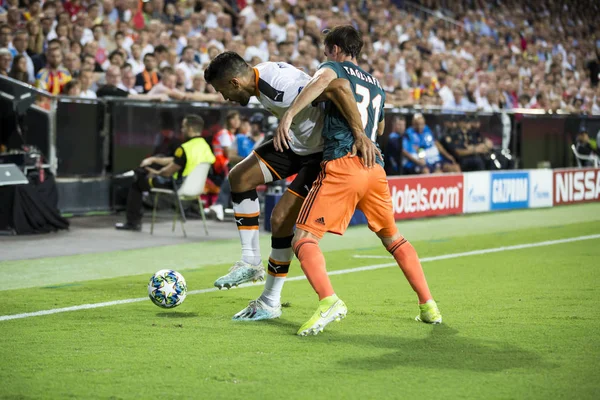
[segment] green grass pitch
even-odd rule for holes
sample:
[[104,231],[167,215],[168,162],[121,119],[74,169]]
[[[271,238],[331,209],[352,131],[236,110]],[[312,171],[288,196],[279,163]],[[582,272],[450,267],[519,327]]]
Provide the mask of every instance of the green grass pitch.
[[[0,398],[22,399],[147,399],[152,398],[233,399],[593,399],[600,393],[600,238],[423,262],[424,270],[444,318],[443,326],[431,326],[413,321],[417,313],[416,298],[399,269],[392,266],[331,276],[335,290],[349,308],[347,319],[329,326],[317,337],[295,337],[296,329],[313,314],[317,299],[306,280],[291,281],[285,285],[282,300],[290,303],[279,320],[256,323],[233,322],[230,317],[262,292],[261,285],[191,295],[175,310],[162,310],[148,301],[10,320],[0,321]],[[170,249],[129,251],[0,263],[3,279],[0,316],[117,300],[145,297],[150,272],[165,267],[177,269],[185,276],[190,290],[208,289],[228,266],[205,254],[206,247],[187,244]],[[423,259],[450,254],[600,234],[600,204],[398,223]],[[331,237],[324,245],[329,271],[391,263],[389,258],[357,258],[353,256],[387,256],[386,252],[363,226],[349,231],[348,238]],[[237,256],[236,241],[211,244],[215,248]],[[122,269],[107,279],[101,272],[85,269],[96,264],[100,270]],[[289,276],[302,275],[298,264],[294,260]]]

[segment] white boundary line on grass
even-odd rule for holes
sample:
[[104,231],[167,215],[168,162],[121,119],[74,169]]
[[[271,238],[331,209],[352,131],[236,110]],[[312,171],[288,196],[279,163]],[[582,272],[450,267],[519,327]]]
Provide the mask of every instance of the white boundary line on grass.
[[[448,254],[444,255],[422,258],[421,263],[443,260],[508,251],[533,248],[596,239],[600,239],[600,234],[590,235],[554,240],[493,248],[484,249],[466,252]],[[0,316],[0,321],[5,321],[75,311],[106,307],[144,301],[148,301],[148,297],[147,297],[80,305],[34,312]],[[327,274],[331,275],[338,275],[379,269],[398,265],[394,262],[390,263],[378,264],[361,267],[332,271]],[[218,291],[220,289],[214,288],[189,291],[188,295],[200,294]],[[382,256],[354,255],[353,258],[391,258],[391,256]],[[298,281],[306,279],[305,276],[296,276],[285,279],[288,281]],[[261,283],[240,285],[240,287],[263,285],[262,281]]]

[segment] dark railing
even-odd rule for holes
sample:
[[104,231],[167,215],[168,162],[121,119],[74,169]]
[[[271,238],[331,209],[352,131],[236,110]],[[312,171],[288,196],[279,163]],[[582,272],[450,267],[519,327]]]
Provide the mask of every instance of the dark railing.
[[[13,80],[0,77],[0,105],[2,109],[0,132],[0,142],[10,142],[13,117],[4,114],[12,109],[13,98],[21,93],[30,93],[35,96],[43,96],[49,105],[45,108],[33,105],[26,111],[25,124],[27,128],[24,140],[40,149],[59,177],[85,176],[90,177],[123,172],[136,166],[143,157],[150,155],[160,142],[167,131],[180,132],[180,121],[185,114],[192,113],[202,116],[205,121],[205,136],[209,139],[223,126],[226,114],[233,109],[248,117],[257,112],[269,114],[261,108],[214,106],[200,103],[178,102],[161,103],[123,99],[90,100],[65,97],[54,97]],[[535,168],[545,164],[554,168],[575,166],[570,147],[578,131],[584,125],[593,138],[600,129],[600,116],[546,114],[542,111],[514,110],[506,113],[478,113],[482,135],[491,139],[499,147],[503,145],[508,148],[516,159],[516,168]],[[445,121],[461,113],[428,107],[407,109],[386,108],[386,121],[397,115],[405,115],[408,127],[415,112],[423,113],[427,124],[438,138],[443,134]],[[384,151],[391,124],[386,122],[387,131],[380,141]]]

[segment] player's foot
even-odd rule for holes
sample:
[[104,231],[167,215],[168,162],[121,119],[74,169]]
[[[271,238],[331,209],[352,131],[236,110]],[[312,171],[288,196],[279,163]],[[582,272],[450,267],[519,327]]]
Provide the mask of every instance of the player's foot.
[[439,310],[435,301],[433,300],[429,300],[425,303],[419,305],[420,310],[420,314],[414,320],[418,321],[431,324],[442,324],[442,316]]
[[219,278],[215,281],[214,286],[220,289],[224,287],[228,289],[232,287],[237,286],[243,283],[252,281],[255,282],[258,280],[264,280],[265,271],[262,264],[256,265],[251,265],[242,261],[237,261],[230,269],[228,274]]
[[220,204],[214,204],[209,207],[210,210],[214,215],[217,221],[223,221],[224,219],[224,209],[222,205]]
[[318,309],[311,318],[311,319],[301,326],[297,333],[298,336],[316,335],[320,332],[330,323],[334,321],[339,321],[345,317],[347,313],[347,308],[344,302],[334,294],[320,301]]
[[242,310],[233,316],[232,320],[243,321],[255,321],[271,319],[275,319],[280,317],[282,313],[281,305],[277,305],[276,307],[272,307],[264,302],[260,299],[250,301],[247,307]]

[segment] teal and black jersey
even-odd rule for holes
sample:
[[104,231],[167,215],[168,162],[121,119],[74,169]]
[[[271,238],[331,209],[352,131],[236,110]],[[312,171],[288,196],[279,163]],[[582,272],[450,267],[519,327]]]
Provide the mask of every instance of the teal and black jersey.
[[[353,91],[361,117],[364,130],[371,140],[376,143],[378,123],[383,120],[384,116],[385,93],[377,79],[351,62],[336,62],[328,61],[321,64],[319,68],[329,68],[336,72],[338,78],[343,78],[349,81]],[[327,102],[324,126],[322,135],[324,139],[324,160],[331,160],[343,157],[350,152],[354,143],[354,138],[348,123],[333,103]],[[378,158],[377,162],[383,166],[383,160]]]

